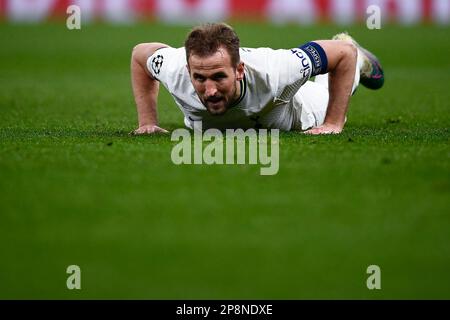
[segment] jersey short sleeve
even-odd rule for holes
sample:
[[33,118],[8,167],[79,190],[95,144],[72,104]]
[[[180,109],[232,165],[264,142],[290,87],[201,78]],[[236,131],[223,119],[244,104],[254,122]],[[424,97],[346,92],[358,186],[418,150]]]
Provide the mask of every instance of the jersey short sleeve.
[[150,72],[154,78],[162,83],[171,93],[173,88],[176,84],[177,80],[179,80],[180,76],[188,76],[186,65],[185,51],[184,48],[178,48],[166,47],[157,50],[148,58],[147,63],[147,67]]
[[192,84],[187,67],[186,55],[184,47],[178,48],[167,47],[156,50],[153,55],[147,59],[147,68],[153,77],[163,85],[171,95],[179,108],[185,115],[185,117],[189,117],[193,113],[206,109],[201,102],[196,93]]

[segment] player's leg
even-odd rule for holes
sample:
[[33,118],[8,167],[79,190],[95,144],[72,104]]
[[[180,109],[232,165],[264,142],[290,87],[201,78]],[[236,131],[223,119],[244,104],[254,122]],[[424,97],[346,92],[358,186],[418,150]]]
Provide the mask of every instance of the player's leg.
[[331,39],[335,40],[339,40],[348,41],[352,43],[357,47],[358,51],[358,56],[360,56],[362,60],[360,71],[360,82],[366,87],[374,90],[379,89],[383,86],[384,82],[384,73],[380,63],[377,57],[372,53],[358,44],[351,36],[346,33],[341,33],[336,35]]
[[296,128],[299,129],[304,130],[321,125],[324,121],[327,109],[329,97],[328,84],[328,80],[322,84],[318,82],[308,81],[303,85],[295,95],[293,101],[295,107],[296,105],[296,110],[301,111],[299,117],[301,128],[297,125]]

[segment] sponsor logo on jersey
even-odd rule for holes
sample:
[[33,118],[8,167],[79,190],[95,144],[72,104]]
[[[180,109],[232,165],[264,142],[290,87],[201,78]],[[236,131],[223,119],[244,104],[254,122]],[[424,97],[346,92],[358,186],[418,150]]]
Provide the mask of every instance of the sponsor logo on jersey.
[[310,64],[309,66],[308,60],[303,51],[299,49],[291,49],[291,52],[298,57],[301,61],[302,69],[301,67],[300,73],[302,74],[302,78],[304,78],[308,79],[311,71]]

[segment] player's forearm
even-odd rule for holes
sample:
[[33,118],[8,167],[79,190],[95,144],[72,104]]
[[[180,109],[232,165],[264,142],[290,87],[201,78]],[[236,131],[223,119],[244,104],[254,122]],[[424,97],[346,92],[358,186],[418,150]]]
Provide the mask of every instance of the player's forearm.
[[345,48],[341,58],[337,63],[334,69],[329,72],[329,99],[327,111],[324,122],[325,124],[332,125],[342,128],[344,127],[346,114],[347,112],[353,84],[354,80],[356,65],[356,49],[349,47]]
[[131,67],[132,82],[133,92],[137,109],[139,124],[139,126],[150,125],[158,125],[157,108],[157,100],[159,89],[159,82],[151,78],[146,72],[143,66],[136,59],[132,58]]

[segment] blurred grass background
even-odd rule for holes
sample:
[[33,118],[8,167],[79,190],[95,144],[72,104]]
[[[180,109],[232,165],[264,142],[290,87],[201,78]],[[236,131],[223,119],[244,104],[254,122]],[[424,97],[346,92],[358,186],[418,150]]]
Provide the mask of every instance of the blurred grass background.
[[[447,27],[426,26],[406,27],[386,26],[378,32],[355,26],[346,28],[360,43],[378,55],[386,71],[386,87],[375,92],[360,88],[352,100],[346,130],[339,136],[308,137],[297,133],[282,133],[280,145],[280,170],[277,176],[259,176],[259,166],[174,166],[169,158],[173,144],[168,136],[132,137],[127,134],[136,127],[136,114],[130,86],[129,61],[132,48],[136,43],[158,41],[177,47],[182,44],[189,27],[143,24],[127,26],[88,25],[77,31],[68,31],[63,23],[24,26],[0,24],[0,298],[218,299],[407,298],[450,298],[450,227],[449,204],[450,182],[449,115],[450,47]],[[330,38],[344,28],[328,25],[309,27],[290,25],[276,26],[256,23],[234,23],[243,46],[289,48],[314,39]],[[159,101],[160,125],[170,130],[183,126],[182,115],[166,91],[162,90]],[[66,287],[66,267],[72,264],[80,265],[82,272],[82,291],[69,291]],[[366,267],[372,264],[381,266],[382,290],[369,291],[366,287]]]

